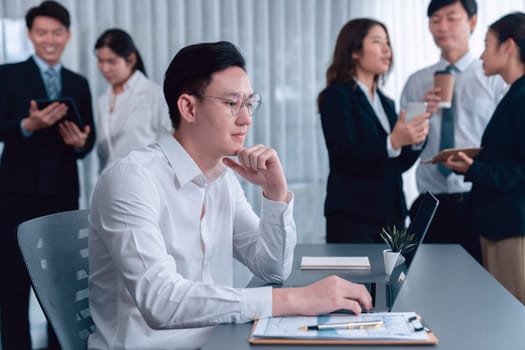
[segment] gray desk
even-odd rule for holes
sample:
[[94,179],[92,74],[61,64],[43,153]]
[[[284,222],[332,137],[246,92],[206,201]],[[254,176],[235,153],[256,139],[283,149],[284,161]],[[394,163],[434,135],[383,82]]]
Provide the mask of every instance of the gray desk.
[[[393,311],[416,311],[423,315],[440,341],[436,347],[420,346],[410,346],[409,349],[427,349],[431,348],[457,350],[470,349],[483,350],[506,349],[504,350],[525,349],[525,307],[509,293],[478,264],[459,245],[429,245],[425,244],[420,247],[405,283],[393,307]],[[286,285],[304,285],[319,279],[336,271],[300,271],[299,266],[300,258],[304,255],[369,255],[373,269],[369,271],[337,271],[339,275],[350,280],[371,281],[386,280],[381,253],[384,245],[329,245],[301,244],[296,247],[293,271]],[[267,349],[298,350],[297,346],[277,346],[249,345],[248,338],[252,324],[229,324],[218,326],[203,349],[227,349],[231,350],[252,349]],[[364,349],[369,350],[391,348],[400,349],[399,347],[377,346],[352,346],[351,349]],[[307,350],[331,349],[338,348],[333,346],[308,346]],[[261,285],[261,281],[253,279],[249,286]]]

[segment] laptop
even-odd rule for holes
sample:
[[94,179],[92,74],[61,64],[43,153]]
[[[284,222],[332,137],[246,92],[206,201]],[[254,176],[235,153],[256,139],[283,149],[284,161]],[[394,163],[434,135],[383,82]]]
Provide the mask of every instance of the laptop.
[[410,267],[418,250],[422,243],[426,235],[439,204],[439,201],[432,193],[428,192],[423,195],[423,199],[414,219],[408,227],[408,233],[415,235],[417,242],[416,248],[410,252],[404,254],[405,262],[395,267],[391,274],[388,282],[384,283],[378,283],[374,282],[365,283],[373,299],[373,312],[390,311],[400,290],[406,279]]
[[[390,310],[405,280],[409,268],[418,250],[426,235],[438,206],[439,202],[437,198],[431,193],[427,191],[424,195],[415,217],[408,228],[408,232],[415,235],[417,239],[417,243],[416,247],[413,251],[404,254],[405,262],[394,269],[388,281],[377,282],[361,281],[352,279],[352,281],[365,285],[370,293],[373,299],[373,312],[382,312]],[[300,277],[300,283],[292,274],[280,287],[292,287],[303,286],[306,282]],[[321,270],[317,275],[315,270],[309,270],[310,279],[314,282],[325,276]],[[348,313],[348,310],[339,310],[335,312]]]

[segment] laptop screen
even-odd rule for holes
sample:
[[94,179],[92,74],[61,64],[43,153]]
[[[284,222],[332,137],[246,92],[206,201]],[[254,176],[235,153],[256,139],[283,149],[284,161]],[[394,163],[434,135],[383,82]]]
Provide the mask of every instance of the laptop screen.
[[410,252],[404,254],[405,262],[394,269],[390,277],[387,287],[387,305],[390,310],[401,288],[405,281],[408,270],[415,256],[425,237],[437,209],[439,201],[432,193],[428,192],[423,195],[423,199],[414,219],[411,223],[408,229],[408,233],[415,235],[417,242],[416,248]]
[[405,261],[408,267],[410,266],[415,255],[419,247],[423,241],[426,235],[436,211],[439,203],[439,201],[432,193],[428,192],[423,195],[423,199],[413,220],[409,226],[408,230],[408,234],[414,234],[416,238],[417,244],[416,248],[410,252],[404,254]]

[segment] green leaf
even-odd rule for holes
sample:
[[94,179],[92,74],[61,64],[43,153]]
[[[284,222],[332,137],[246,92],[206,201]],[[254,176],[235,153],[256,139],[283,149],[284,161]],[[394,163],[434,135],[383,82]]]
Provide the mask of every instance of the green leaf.
[[382,228],[380,235],[383,240],[389,247],[393,252],[397,252],[404,253],[414,250],[417,244],[417,240],[414,234],[409,234],[406,227],[400,230],[394,225],[391,228],[387,226]]

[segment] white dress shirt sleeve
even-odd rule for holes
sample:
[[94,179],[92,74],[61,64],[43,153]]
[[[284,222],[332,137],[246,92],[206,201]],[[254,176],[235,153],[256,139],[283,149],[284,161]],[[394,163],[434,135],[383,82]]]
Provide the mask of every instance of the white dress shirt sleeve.
[[393,148],[391,141],[391,135],[390,133],[387,137],[387,153],[389,158],[395,158],[401,155],[402,146],[401,148],[400,146],[397,150]]
[[236,212],[234,222],[234,257],[249,268],[255,275],[267,282],[274,283],[280,283],[287,279],[292,269],[293,251],[296,244],[296,231],[293,216],[293,194],[289,193],[287,203],[271,201],[262,196],[262,205],[260,221],[247,201],[239,183],[235,181]]
[[[271,288],[239,289],[186,279],[178,272],[176,259],[167,252],[164,236],[159,227],[161,216],[167,214],[162,212],[163,201],[151,173],[139,167],[127,167],[118,163],[102,176],[95,190],[90,220],[92,228],[102,240],[116,270],[117,279],[122,282],[148,325],[154,329],[201,327],[220,323],[247,322],[255,318],[271,316],[272,305]],[[260,230],[253,230],[253,223],[259,221],[244,204],[239,195],[236,199],[239,204],[235,217],[234,234],[234,254],[256,273],[267,280],[277,281],[287,277],[291,269],[292,253],[295,242],[295,228],[291,215],[293,203],[272,203],[264,199]]]

